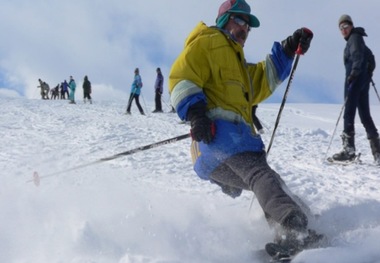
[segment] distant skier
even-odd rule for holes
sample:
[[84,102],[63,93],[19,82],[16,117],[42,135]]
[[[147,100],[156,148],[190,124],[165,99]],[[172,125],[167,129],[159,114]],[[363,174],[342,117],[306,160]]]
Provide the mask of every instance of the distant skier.
[[59,83],[57,86],[52,89],[51,89],[50,93],[51,91],[51,100],[59,99]]
[[77,103],[75,101],[75,95],[76,85],[75,81],[72,76],[70,76],[70,80],[68,84],[69,86],[70,91],[69,98],[70,102],[68,103],[73,104]]
[[84,79],[83,85],[84,99],[84,103],[86,103],[86,99],[88,99],[90,103],[91,104],[92,104],[92,100],[91,95],[90,95],[92,91],[91,82],[89,81],[87,76],[85,76]]
[[63,80],[65,81],[61,83],[61,99],[66,99],[66,94],[68,99],[69,98],[69,94],[68,89],[69,86],[66,80]]
[[40,86],[36,87],[41,89],[40,95],[41,93],[41,99],[45,100],[48,99],[49,99],[49,94],[50,88],[48,84],[44,81],[43,81],[40,79],[38,79],[38,80],[40,84]]
[[155,111],[154,109],[153,113],[161,113],[163,112],[162,107],[162,101],[161,103],[162,98],[163,88],[164,78],[163,76],[160,68],[157,68],[156,71],[157,75],[154,88],[155,92]]
[[135,74],[133,84],[132,82],[130,97],[128,102],[126,114],[131,114],[131,106],[134,99],[139,110],[142,115],[145,115],[143,110],[140,104],[139,99],[139,98],[141,91],[142,86],[143,86],[140,74],[139,75],[139,70],[137,67],[134,72]]

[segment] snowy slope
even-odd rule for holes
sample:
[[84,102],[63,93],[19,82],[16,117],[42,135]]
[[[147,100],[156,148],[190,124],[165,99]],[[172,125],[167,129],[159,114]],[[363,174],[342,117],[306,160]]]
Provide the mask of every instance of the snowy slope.
[[[2,97],[0,101],[0,168],[2,182],[0,186],[0,262],[36,262],[41,263],[66,262],[79,263],[86,262],[153,263],[206,262],[260,262],[253,253],[273,238],[273,234],[267,225],[260,208],[255,199],[250,210],[253,195],[248,191],[236,199],[223,195],[216,186],[200,180],[193,171],[189,152],[190,138],[181,141],[109,161],[66,172],[71,168],[138,147],[187,133],[190,126],[179,123],[177,116],[171,113],[151,114],[153,104],[144,105],[148,116],[141,116],[133,104],[131,117],[124,115],[126,100],[70,105],[65,101],[47,101]],[[286,181],[290,189],[304,200],[319,218],[311,223],[314,228],[328,236],[333,244],[331,248],[311,250],[301,253],[294,262],[325,262],[364,263],[380,262],[380,254],[377,243],[380,239],[380,168],[373,166],[368,142],[361,124],[357,121],[357,147],[362,154],[364,165],[332,166],[323,161],[342,105],[300,104],[287,104],[284,110],[268,160],[270,164]],[[261,104],[256,112],[267,129],[262,139],[268,144],[279,107],[277,104]],[[331,146],[329,154],[340,150],[340,123]],[[371,107],[376,123],[380,128],[380,105]],[[39,188],[30,182],[34,171],[43,177]]]

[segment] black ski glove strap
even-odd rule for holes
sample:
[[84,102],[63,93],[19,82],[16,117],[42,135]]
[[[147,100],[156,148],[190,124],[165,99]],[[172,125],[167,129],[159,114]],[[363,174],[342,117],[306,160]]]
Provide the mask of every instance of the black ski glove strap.
[[308,51],[313,35],[312,31],[307,28],[303,28],[297,29],[293,34],[281,42],[284,50],[288,57],[289,57],[293,58],[298,48],[299,45],[300,47],[299,54],[304,54]]
[[198,102],[189,108],[188,112],[187,119],[190,120],[191,126],[191,135],[194,140],[199,142],[202,141],[208,145],[213,139],[215,135],[215,126],[211,119],[206,116],[207,108],[205,102]]

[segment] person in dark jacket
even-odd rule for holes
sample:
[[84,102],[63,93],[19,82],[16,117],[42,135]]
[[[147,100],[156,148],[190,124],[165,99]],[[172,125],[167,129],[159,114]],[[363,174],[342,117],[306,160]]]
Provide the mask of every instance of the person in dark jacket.
[[57,84],[57,86],[56,86],[52,89],[50,90],[51,96],[51,100],[59,99],[59,86],[61,85]]
[[341,16],[338,22],[339,28],[343,36],[347,43],[344,52],[344,63],[346,72],[345,76],[344,93],[345,99],[344,122],[343,132],[341,136],[343,143],[343,147],[342,151],[333,155],[334,160],[344,161],[354,159],[356,155],[355,142],[355,120],[356,110],[358,110],[359,116],[364,127],[365,128],[375,162],[380,166],[380,145],[379,134],[370,113],[369,98],[369,93],[370,83],[375,66],[375,62],[374,57],[371,51],[366,45],[363,38],[367,36],[363,27],[355,27],[350,16],[345,14]]
[[85,75],[83,85],[84,99],[84,103],[86,103],[86,99],[88,99],[90,103],[91,105],[92,103],[92,99],[90,95],[92,91],[91,84],[90,80],[89,82],[87,75],[86,77]]
[[154,86],[155,92],[155,110],[152,112],[155,113],[163,112],[162,107],[161,97],[163,92],[163,87],[164,79],[160,68],[157,68],[156,71],[157,75],[155,83],[155,88]]
[[40,84],[41,85],[36,88],[41,88],[41,93],[40,91],[41,97],[43,100],[48,99],[49,99],[49,94],[50,88],[48,84],[44,81],[43,81],[40,79],[38,79],[38,80]]

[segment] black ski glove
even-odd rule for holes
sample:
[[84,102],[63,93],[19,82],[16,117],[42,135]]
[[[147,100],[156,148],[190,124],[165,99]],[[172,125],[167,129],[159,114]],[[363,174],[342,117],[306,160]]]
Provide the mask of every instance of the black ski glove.
[[208,145],[213,139],[215,135],[215,126],[211,119],[206,116],[207,108],[205,102],[198,102],[190,107],[188,111],[187,119],[190,120],[191,126],[191,135],[193,139],[198,142],[202,141]]
[[349,85],[353,83],[357,77],[358,76],[358,72],[356,70],[352,70],[350,73],[350,74],[347,78],[347,82]]
[[347,83],[349,84],[353,83],[356,77],[353,75],[349,75],[347,78]]
[[284,50],[288,57],[293,58],[298,48],[299,45],[300,47],[300,54],[305,54],[309,48],[310,46],[311,41],[313,37],[313,32],[307,28],[303,27],[303,28],[298,29],[294,32],[292,36],[287,37],[286,39],[282,41],[282,46]]

